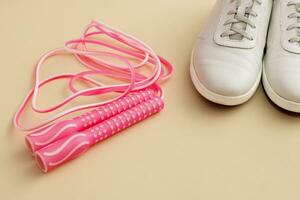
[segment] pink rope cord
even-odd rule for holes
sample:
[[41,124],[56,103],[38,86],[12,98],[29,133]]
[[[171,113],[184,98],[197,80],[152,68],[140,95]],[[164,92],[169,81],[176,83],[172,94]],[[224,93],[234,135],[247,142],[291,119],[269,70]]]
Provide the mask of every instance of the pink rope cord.
[[[158,55],[147,45],[141,41],[127,34],[95,21],[92,21],[85,29],[81,37],[77,39],[71,40],[66,42],[64,48],[55,49],[43,55],[37,62],[34,73],[34,85],[21,104],[15,115],[14,120],[15,127],[21,130],[30,132],[26,137],[26,143],[35,157],[37,164],[44,172],[48,172],[64,163],[75,158],[87,150],[92,146],[157,113],[163,109],[164,105],[163,99],[164,93],[158,84],[170,78],[173,71],[172,65],[167,61]],[[26,107],[30,104],[33,111],[44,114],[51,113],[56,111],[77,98],[87,96],[98,96],[116,93],[119,95],[108,100],[104,100],[99,102],[76,106],[53,115],[43,122],[31,127],[22,126],[19,121]],[[86,70],[78,73],[59,74],[43,80],[40,79],[40,72],[46,60],[50,57],[65,54],[73,55],[75,59],[83,65]],[[40,89],[44,86],[60,79],[68,80],[67,86],[72,94],[55,105],[48,108],[38,108],[37,102]],[[91,76],[99,76],[117,80],[118,84],[104,84]],[[70,119],[57,121],[63,117],[75,112],[89,109],[90,111],[76,117]],[[86,89],[79,90],[74,86],[78,82],[86,83],[89,87]],[[151,71],[146,75],[139,71],[144,69]]]
[[[171,76],[173,71],[172,65],[167,61],[155,53],[148,45],[137,39],[127,34],[96,21],[92,21],[85,29],[82,36],[78,39],[67,41],[64,48],[59,48],[51,51],[43,55],[37,62],[34,73],[34,85],[32,89],[24,99],[14,117],[14,123],[15,127],[23,131],[41,131],[54,124],[53,122],[65,116],[78,111],[95,108],[118,100],[132,92],[142,90],[146,88],[152,88],[159,96],[163,98],[163,92],[157,82],[168,80]],[[45,121],[37,125],[30,127],[22,126],[19,121],[22,114],[29,103],[31,103],[31,108],[38,113],[50,113],[64,106],[68,103],[77,98],[84,96],[92,96],[108,94],[111,93],[118,93],[118,96],[108,100],[84,105],[77,106],[59,113],[52,116]],[[45,61],[50,57],[64,54],[69,54],[74,56],[87,70],[79,73],[69,74],[60,74],[49,78],[45,80],[40,80],[40,72]],[[68,97],[52,107],[46,108],[39,108],[37,105],[37,99],[40,88],[43,86],[59,79],[65,79],[69,80],[68,86],[72,94]],[[99,75],[108,77],[124,82],[117,84],[104,84],[99,82],[95,79],[90,77],[92,75]],[[77,80],[91,85],[88,89],[78,90],[74,87]],[[143,68],[151,69],[151,73],[147,76],[137,71]],[[98,37],[105,37],[111,40],[109,42],[104,39],[95,38]],[[102,50],[95,50],[95,46],[101,49]]]

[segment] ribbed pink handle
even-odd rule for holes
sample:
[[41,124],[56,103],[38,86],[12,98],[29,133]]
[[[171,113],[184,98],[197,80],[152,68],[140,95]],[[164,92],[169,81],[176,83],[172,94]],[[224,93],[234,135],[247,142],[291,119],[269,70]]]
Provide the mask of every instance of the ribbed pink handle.
[[47,172],[68,161],[73,159],[81,154],[87,150],[93,145],[104,140],[125,129],[153,115],[163,109],[164,105],[163,101],[159,97],[154,97],[131,108],[104,121],[95,126],[78,133],[72,135],[61,139],[41,149],[36,152],[36,159],[39,167],[45,172]]
[[96,109],[86,113],[82,115],[69,120],[62,121],[53,125],[42,131],[38,132],[32,133],[26,136],[26,142],[28,147],[33,153],[40,149],[45,147],[54,142],[60,139],[81,131],[93,126],[107,119],[128,109],[133,107],[154,97],[155,95],[154,91],[150,89],[131,93],[124,97],[116,101],[100,107]]

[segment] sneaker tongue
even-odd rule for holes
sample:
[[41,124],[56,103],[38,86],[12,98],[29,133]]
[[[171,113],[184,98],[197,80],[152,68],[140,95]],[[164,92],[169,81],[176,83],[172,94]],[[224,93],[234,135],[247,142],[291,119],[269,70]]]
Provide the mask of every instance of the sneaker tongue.
[[241,8],[244,8],[252,6],[252,4],[253,0],[238,0],[237,2],[237,6]]
[[[252,7],[253,0],[238,0],[237,3],[237,15],[248,17],[250,16],[247,14],[246,13],[246,8],[251,7]],[[238,23],[234,23],[231,25],[233,29],[234,28],[242,30],[246,30],[246,24],[243,22],[236,22]],[[242,40],[243,38],[243,36],[239,34],[234,34],[230,36],[230,39],[237,40]]]

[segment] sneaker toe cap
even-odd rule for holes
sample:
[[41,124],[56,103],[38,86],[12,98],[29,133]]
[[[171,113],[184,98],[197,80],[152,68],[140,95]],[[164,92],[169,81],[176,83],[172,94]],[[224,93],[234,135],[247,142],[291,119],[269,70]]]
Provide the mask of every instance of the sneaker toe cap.
[[200,82],[205,88],[214,93],[220,95],[228,97],[237,97],[245,95],[252,89],[256,82],[258,78],[259,72],[255,72],[251,66],[251,64],[243,63],[239,65],[232,63],[216,61],[217,60],[202,60],[200,64],[199,61],[194,67],[198,78]]
[[292,65],[288,65],[285,63],[292,63],[291,61],[281,60],[283,61],[279,61],[273,62],[268,64],[269,68],[267,67],[265,71],[267,81],[272,90],[279,96],[284,99],[291,102],[300,103],[300,70],[299,66],[296,65],[298,64]]

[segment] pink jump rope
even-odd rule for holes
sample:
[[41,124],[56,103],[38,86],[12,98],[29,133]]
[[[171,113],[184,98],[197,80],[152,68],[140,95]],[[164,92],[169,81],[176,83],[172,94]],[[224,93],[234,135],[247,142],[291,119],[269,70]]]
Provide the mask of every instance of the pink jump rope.
[[[164,107],[163,98],[163,91],[157,83],[166,80],[171,77],[173,70],[172,65],[167,61],[158,55],[147,45],[141,41],[127,34],[96,21],[92,21],[86,28],[81,38],[66,42],[64,48],[56,49],[47,53],[40,58],[36,66],[34,74],[35,79],[33,88],[26,97],[16,113],[14,120],[15,127],[23,131],[30,132],[26,137],[26,143],[35,157],[37,163],[41,170],[47,172],[68,161],[73,159],[81,154],[97,143],[159,112]],[[47,113],[55,111],[76,98],[83,96],[95,96],[113,93],[120,94],[116,97],[102,102],[78,106],[67,110],[57,114],[37,126],[31,127],[24,127],[20,125],[19,120],[27,105],[31,102],[31,106],[34,111],[38,113]],[[79,62],[89,70],[73,74],[62,74],[54,76],[40,82],[39,73],[43,64],[49,57],[62,54],[69,54],[74,55]],[[37,107],[37,98],[40,87],[59,79],[65,79],[69,80],[68,85],[72,94],[68,97],[53,107],[45,109],[41,109]],[[123,83],[117,84],[104,84],[91,77],[91,75],[99,75],[104,76],[118,80]],[[56,121],[67,115],[78,111],[90,109],[88,112],[71,119]],[[88,89],[81,90],[75,89],[75,83],[80,81],[90,86]],[[138,71],[143,68],[149,68],[152,70],[150,75],[145,75]],[[110,43],[102,37],[110,38]],[[95,50],[95,47],[101,47],[101,50]],[[103,39],[95,38],[98,36]]]

